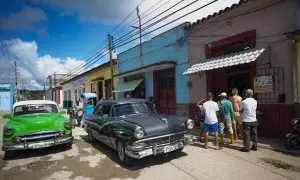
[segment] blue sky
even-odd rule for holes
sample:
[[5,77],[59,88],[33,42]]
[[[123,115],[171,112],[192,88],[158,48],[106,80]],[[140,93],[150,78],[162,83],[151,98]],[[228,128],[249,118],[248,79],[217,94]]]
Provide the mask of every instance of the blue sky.
[[[107,46],[107,34],[112,31],[129,13],[128,17],[123,23],[118,30],[113,33],[114,40],[132,30],[131,25],[137,26],[135,20],[137,16],[134,10],[138,4],[143,23],[147,21],[159,14],[164,12],[166,13],[148,23],[151,23],[184,6],[195,0],[84,0],[1,0],[0,3],[0,63],[0,82],[9,81],[13,81],[12,76],[13,67],[10,62],[16,61],[18,66],[19,79],[28,82],[28,86],[35,84],[39,87],[43,86],[47,80],[47,76],[55,73],[67,73],[85,62],[88,57],[103,45],[103,40]],[[218,11],[239,1],[240,0],[219,0],[211,5],[179,20],[143,38],[144,41],[173,27],[185,22],[191,22]],[[175,14],[145,31],[146,32],[156,28],[214,0],[199,0],[199,1]],[[116,54],[121,52],[138,44],[138,40],[116,50]],[[107,56],[89,68],[93,67],[109,60]],[[180,3],[169,12],[165,10],[177,3]],[[88,68],[81,67],[78,73]],[[125,30],[121,29],[126,26]]]

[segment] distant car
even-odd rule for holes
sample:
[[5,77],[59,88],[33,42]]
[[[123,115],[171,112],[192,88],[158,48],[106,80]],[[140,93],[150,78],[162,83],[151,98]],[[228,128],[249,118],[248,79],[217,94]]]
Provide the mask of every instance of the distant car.
[[2,150],[5,151],[5,156],[8,158],[14,155],[17,150],[22,150],[44,148],[59,145],[63,145],[67,147],[71,147],[73,142],[72,129],[72,123],[66,118],[61,115],[66,113],[63,111],[59,111],[56,103],[52,101],[40,100],[33,100],[29,101],[24,101],[18,102],[13,105],[13,109],[12,114],[6,114],[2,117],[9,119],[9,120],[5,125],[3,131],[3,143]]
[[103,100],[96,105],[93,115],[83,115],[83,127],[88,134],[88,137],[90,141],[98,140],[116,150],[121,163],[127,165],[133,159],[140,159],[147,156],[168,153],[172,151],[182,151],[185,145],[191,141],[191,137],[188,132],[194,127],[193,120],[184,117],[163,115],[156,113],[154,106],[149,100],[143,100],[132,99],[128,100]]

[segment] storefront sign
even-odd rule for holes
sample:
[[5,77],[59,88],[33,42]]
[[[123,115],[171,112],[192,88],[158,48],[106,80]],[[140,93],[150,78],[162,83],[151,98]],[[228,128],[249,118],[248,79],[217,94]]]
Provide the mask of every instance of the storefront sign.
[[83,77],[81,78],[80,78],[76,80],[72,81],[72,86],[74,87],[83,85],[84,87],[86,84],[86,79],[87,78]]
[[273,76],[269,75],[265,76],[258,76],[254,77],[254,92],[257,93],[261,93],[272,92],[273,90]]

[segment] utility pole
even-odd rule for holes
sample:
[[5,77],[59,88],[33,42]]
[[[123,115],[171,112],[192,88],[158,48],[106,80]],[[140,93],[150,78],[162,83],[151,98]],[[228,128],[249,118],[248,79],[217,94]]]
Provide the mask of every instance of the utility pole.
[[142,29],[141,25],[142,27],[141,22],[141,18],[139,13],[139,9],[137,5],[136,11],[137,9],[137,16],[139,20],[139,25],[138,27],[134,26],[130,26],[136,29],[139,29],[140,41],[140,46],[139,44],[140,48],[140,64],[141,68],[143,66],[142,53]]
[[[114,77],[113,72],[113,65],[112,50],[112,37],[109,33],[108,35],[109,49],[110,62],[111,68],[111,91],[115,90],[114,89],[114,79],[113,75]],[[113,96],[113,91],[112,94]],[[107,96],[106,98],[108,98]]]
[[17,71],[17,66],[16,61],[14,61],[15,69],[15,100],[17,103],[18,99],[18,88],[17,87],[18,83],[17,80],[18,82]]

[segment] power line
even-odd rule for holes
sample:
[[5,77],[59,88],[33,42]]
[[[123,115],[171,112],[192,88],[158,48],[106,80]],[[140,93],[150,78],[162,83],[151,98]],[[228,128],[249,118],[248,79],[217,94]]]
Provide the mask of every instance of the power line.
[[[215,0],[202,6],[188,13],[173,20],[163,25],[148,32],[142,35],[142,37],[149,34],[162,28],[177,21],[182,18],[187,16],[195,12],[201,10],[199,9],[203,9],[203,8],[208,6],[218,1],[219,0]],[[139,38],[135,38],[131,40],[126,42],[126,43],[119,44],[117,47],[114,48],[118,48],[121,47],[138,39]]]
[[[177,12],[178,12],[183,9],[189,6],[198,1],[200,0],[195,0],[195,1],[191,3],[187,6],[171,13],[155,22],[149,25],[142,29],[143,31],[147,29],[155,24],[157,24],[158,21],[161,21],[169,17]],[[178,2],[170,7],[166,10],[159,14],[142,24],[142,26],[150,22],[156,18],[172,9],[184,1],[185,0],[182,0]],[[121,37],[117,39],[115,43],[117,43],[121,42],[122,39],[127,36],[131,34],[131,33],[135,31],[135,30],[136,29],[132,30],[126,34]],[[138,32],[136,32],[136,33],[129,37],[130,38],[125,39],[125,41],[138,34]]]
[[[172,1],[170,1],[168,0],[167,2],[157,8],[146,15],[144,17],[143,15],[147,12],[153,8],[161,2],[164,0],[161,0],[159,1],[151,7],[141,14],[141,18],[144,18],[153,13],[157,10],[161,8],[168,3]],[[116,36],[117,34],[118,33],[124,31],[125,28],[129,28],[132,24],[134,24],[138,22],[138,18],[136,17],[133,21],[124,26],[114,34],[112,35]]]
[[[69,73],[72,78],[72,74],[76,75],[79,74],[78,71],[81,72],[81,68],[83,68],[92,61],[96,58],[100,56],[101,52],[102,51],[108,47],[108,45],[107,45],[100,50],[95,53],[92,53],[94,54],[78,66],[69,72]],[[125,17],[111,32],[111,33],[117,29],[120,25],[126,21],[135,10],[135,9]],[[140,4],[138,5],[140,5],[146,0],[142,0]],[[104,44],[107,40],[106,38],[103,43]]]

